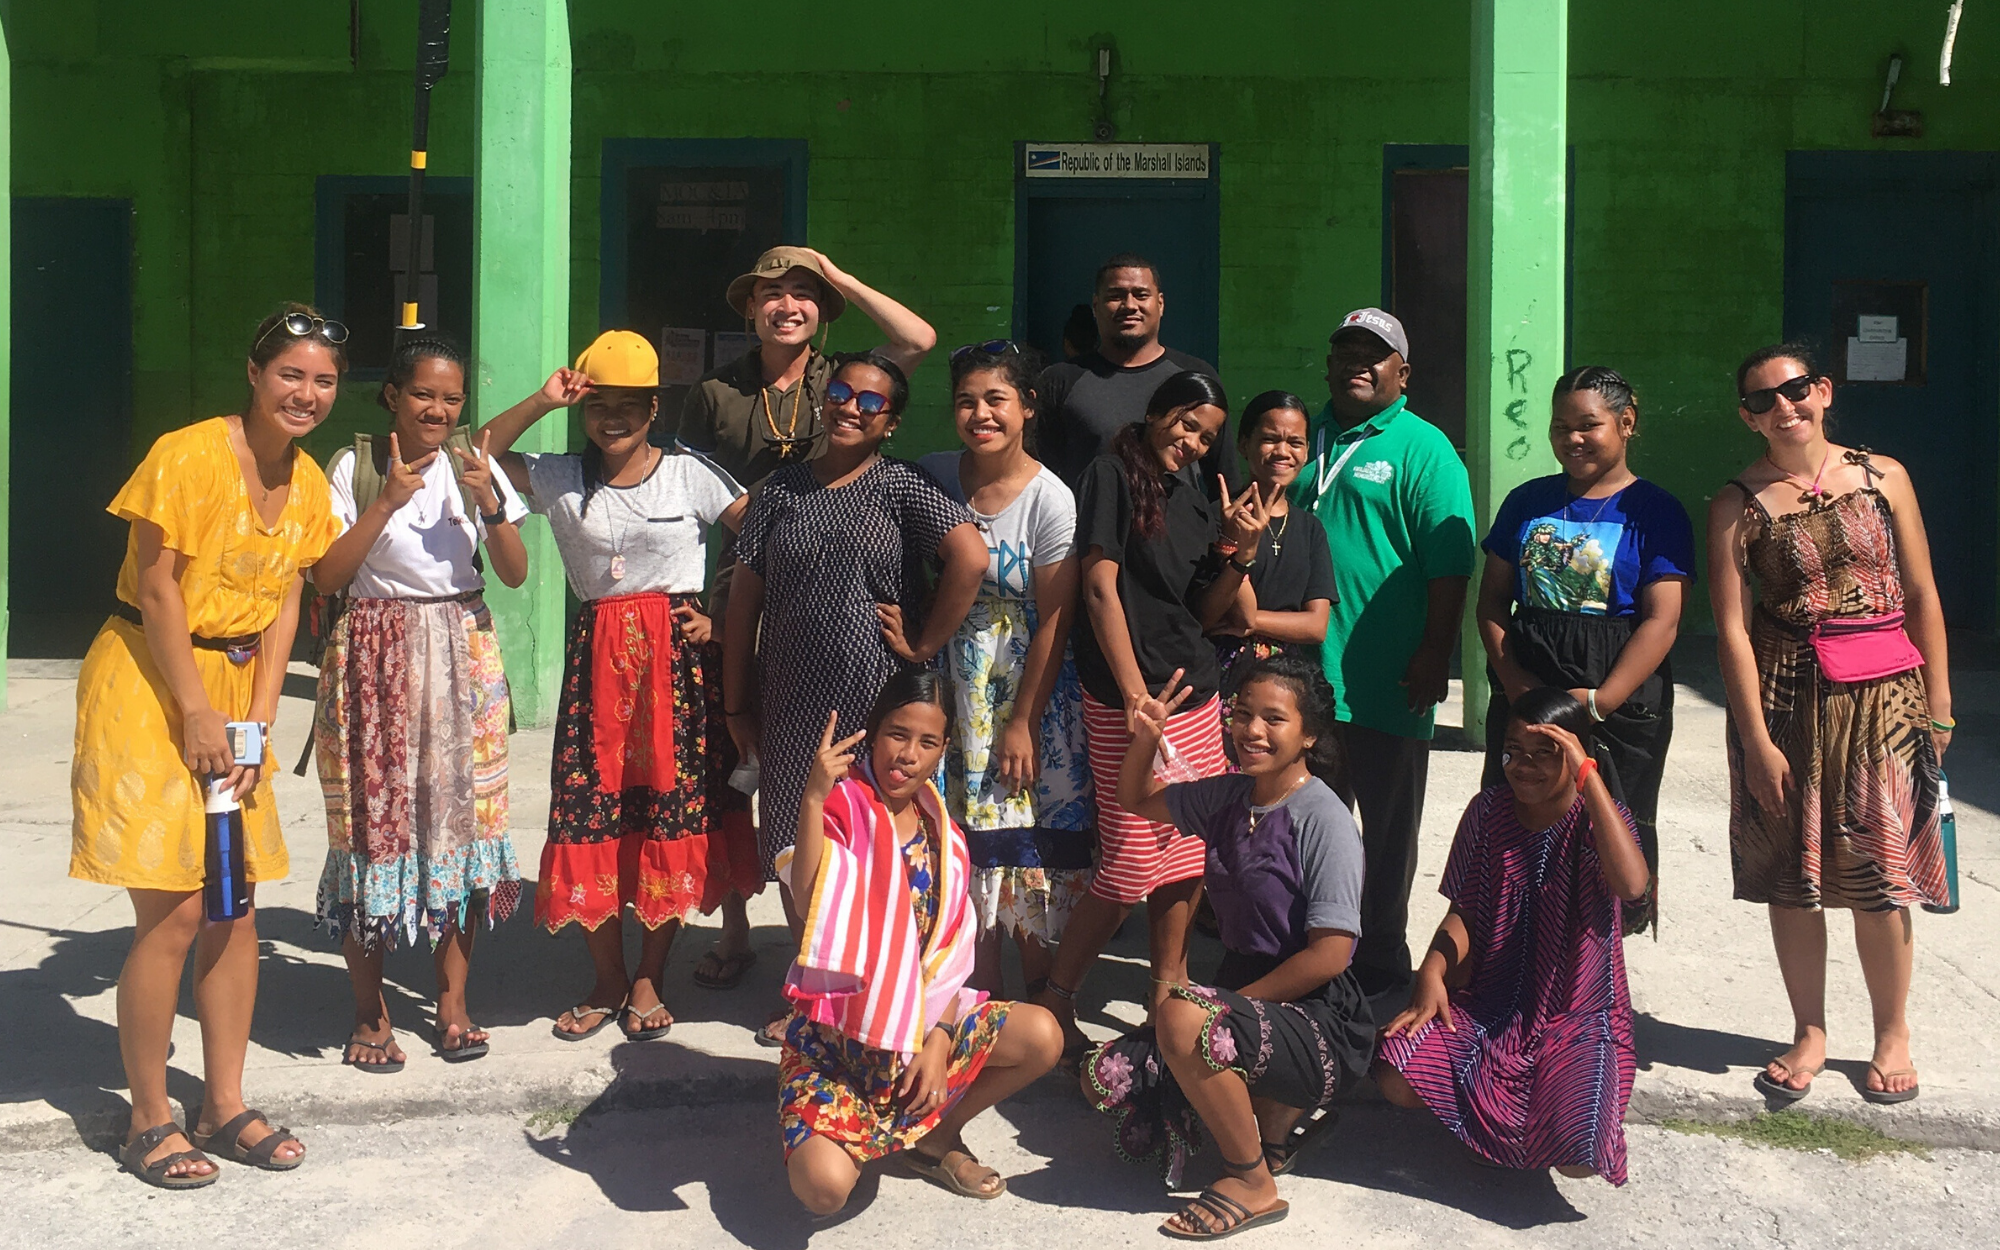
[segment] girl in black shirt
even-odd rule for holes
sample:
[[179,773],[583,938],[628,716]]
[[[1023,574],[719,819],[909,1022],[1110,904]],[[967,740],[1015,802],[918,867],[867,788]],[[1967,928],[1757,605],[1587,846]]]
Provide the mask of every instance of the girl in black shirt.
[[1201,622],[1221,616],[1236,592],[1234,582],[1218,580],[1220,564],[1238,550],[1255,551],[1268,515],[1262,504],[1211,496],[1199,476],[1199,462],[1227,421],[1227,398],[1218,380],[1186,371],[1164,382],[1148,402],[1146,419],[1118,433],[1108,453],[1091,463],[1080,483],[1076,549],[1082,553],[1083,599],[1089,628],[1073,635],[1084,700],[1088,753],[1099,806],[1099,858],[1091,889],[1074,910],[1045,987],[1036,998],[1065,1024],[1066,1059],[1072,1064],[1088,1045],[1074,1023],[1074,996],[1087,970],[1135,903],[1148,901],[1154,1004],[1186,979],[1186,933],[1204,866],[1204,844],[1125,810],[1115,802],[1120,765],[1132,739],[1131,712],[1177,677],[1194,691],[1165,729],[1163,752],[1181,781],[1225,771],[1217,695],[1221,673]]

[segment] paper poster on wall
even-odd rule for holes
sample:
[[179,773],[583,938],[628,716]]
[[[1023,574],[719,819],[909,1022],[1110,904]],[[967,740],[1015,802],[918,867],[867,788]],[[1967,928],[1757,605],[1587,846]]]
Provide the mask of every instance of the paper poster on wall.
[[660,383],[664,386],[680,385],[689,386],[697,384],[703,375],[708,332],[702,329],[667,327],[661,331],[660,348]]
[[713,336],[714,346],[713,367],[718,367],[735,360],[746,354],[757,342],[755,334],[736,331],[716,331]]
[[1898,318],[1892,315],[1874,315],[1862,314],[1857,317],[1857,338],[1864,343],[1892,343],[1898,339]]
[[1909,340],[1899,337],[1887,342],[1872,341],[1859,337],[1849,337],[1847,343],[1846,380],[1851,381],[1901,382],[1906,380]]

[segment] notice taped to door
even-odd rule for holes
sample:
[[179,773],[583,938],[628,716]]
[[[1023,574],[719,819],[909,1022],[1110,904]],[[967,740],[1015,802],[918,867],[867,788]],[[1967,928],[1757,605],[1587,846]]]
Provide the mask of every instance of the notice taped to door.
[[1210,177],[1210,148],[1208,144],[1086,143],[1029,143],[1024,144],[1024,176],[1031,178],[1089,178],[1206,179]]

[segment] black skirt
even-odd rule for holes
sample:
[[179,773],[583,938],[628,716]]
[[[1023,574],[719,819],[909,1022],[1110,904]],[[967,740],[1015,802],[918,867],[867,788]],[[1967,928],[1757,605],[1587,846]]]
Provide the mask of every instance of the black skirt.
[[[1609,790],[1633,815],[1653,882],[1644,899],[1624,907],[1626,932],[1641,931],[1656,922],[1658,857],[1657,810],[1665,760],[1671,737],[1674,690],[1670,661],[1663,659],[1658,669],[1593,731],[1593,752]],[[1635,631],[1636,619],[1518,607],[1509,632],[1515,660],[1541,683],[1562,689],[1597,688],[1608,676]],[[1482,788],[1505,782],[1500,760],[1510,705],[1500,681],[1488,668],[1491,697],[1486,725],[1487,748]]]

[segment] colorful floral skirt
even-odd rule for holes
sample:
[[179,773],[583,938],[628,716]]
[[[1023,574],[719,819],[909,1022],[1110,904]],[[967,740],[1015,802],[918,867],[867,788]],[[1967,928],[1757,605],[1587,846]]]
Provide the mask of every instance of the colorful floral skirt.
[[394,948],[399,932],[412,944],[422,927],[434,945],[448,930],[465,927],[475,905],[482,908],[489,926],[512,915],[522,890],[508,828],[507,780],[509,692],[490,615],[476,594],[461,600],[355,599],[338,616],[322,659],[314,724],[315,751],[327,815],[329,847],[318,890],[317,916],[338,939],[352,933],[366,949]]
[[[1252,999],[1227,988],[1175,987],[1173,994],[1201,1005],[1209,1014],[1199,1039],[1202,1057],[1215,1071],[1233,1071],[1244,1080],[1252,1096],[1311,1111],[1366,1075],[1374,1044],[1374,1022],[1366,1000],[1351,972],[1344,972],[1315,994],[1292,1003]],[[1161,1053],[1151,1025],[1097,1046],[1083,1061],[1083,1085],[1090,1105],[1115,1119],[1114,1147],[1129,1162],[1155,1160],[1169,1188],[1178,1188],[1187,1158],[1203,1146],[1202,1124]],[[1217,979],[1245,986],[1278,962],[1227,953]]]
[[[1088,892],[1092,871],[1089,867],[1076,868],[1010,867],[976,867],[968,887],[981,933],[998,931],[1019,940],[1032,939],[1050,947],[1059,942],[1074,904]],[[1087,857],[1090,834],[1083,834]],[[1025,834],[1038,831],[1016,830],[1004,832]]]
[[780,1059],[779,1123],[786,1158],[812,1136],[822,1136],[839,1144],[859,1163],[909,1149],[931,1132],[982,1071],[1004,1025],[1011,1003],[987,1001],[964,1016],[951,1029],[953,1044],[946,1071],[946,1101],[921,1118],[907,1115],[895,1089],[906,1067],[897,1054],[860,1045],[833,1028],[795,1015],[789,1026]]
[[690,645],[681,640],[671,612],[682,604],[701,608],[699,596],[650,593],[604,599],[583,605],[570,628],[551,767],[551,808],[535,906],[536,922],[553,932],[574,920],[593,931],[629,905],[648,929],[714,909],[731,890],[754,895],[762,884],[747,798],[726,783],[738,760],[724,721],[719,644]]

